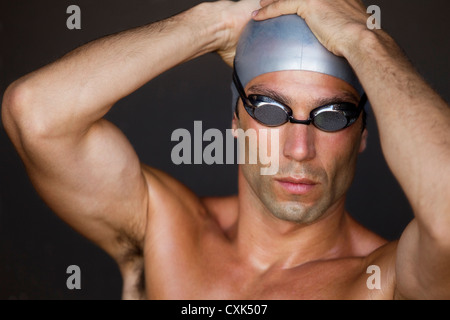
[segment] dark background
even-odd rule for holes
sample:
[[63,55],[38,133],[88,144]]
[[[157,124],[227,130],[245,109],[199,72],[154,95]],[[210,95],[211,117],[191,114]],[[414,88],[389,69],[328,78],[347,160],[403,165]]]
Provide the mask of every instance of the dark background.
[[[119,271],[112,259],[57,218],[40,199],[31,185],[21,162],[2,127],[0,127],[0,299],[120,299],[122,286]],[[167,72],[116,104],[107,117],[121,128],[129,138],[143,162],[166,171],[187,185],[200,195],[227,195],[237,192],[237,168],[233,165],[173,165],[169,154],[175,143],[170,141],[171,133],[178,128],[186,128],[192,132],[194,120],[203,120],[203,129],[217,128],[224,132],[230,125],[230,89],[231,70],[214,54],[208,54]],[[133,0],[122,1],[114,0],[76,1],[54,0],[0,0],[0,96],[12,81],[54,60],[88,41],[113,33],[168,17],[195,5],[201,1]],[[371,0],[365,2],[366,6],[373,4],[379,5],[382,12],[382,27],[394,37],[426,80],[448,101],[450,96],[448,85],[449,76],[449,14],[450,4],[449,0]],[[412,217],[411,209],[402,191],[386,165],[380,148],[375,120],[371,115],[368,122],[370,135],[368,149],[360,157],[355,180],[348,197],[348,209],[359,222],[388,239],[396,239]],[[82,290],[71,291],[66,288],[67,267],[73,264],[80,266],[82,273]],[[67,30],[66,25],[66,8],[72,4],[80,5],[82,30]]]

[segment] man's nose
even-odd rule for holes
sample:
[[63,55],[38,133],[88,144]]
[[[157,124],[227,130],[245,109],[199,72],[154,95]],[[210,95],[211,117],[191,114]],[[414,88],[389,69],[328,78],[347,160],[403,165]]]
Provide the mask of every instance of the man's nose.
[[284,138],[283,155],[286,157],[296,161],[305,161],[313,159],[316,155],[315,146],[315,127],[312,125],[308,125],[292,123],[287,123],[284,134],[285,134]]

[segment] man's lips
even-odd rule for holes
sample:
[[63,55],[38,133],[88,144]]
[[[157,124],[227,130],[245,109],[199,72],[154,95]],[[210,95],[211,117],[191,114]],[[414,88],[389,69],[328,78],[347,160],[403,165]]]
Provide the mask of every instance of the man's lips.
[[313,189],[318,183],[313,181],[309,179],[304,178],[284,177],[285,178],[280,178],[276,179],[276,180],[285,191],[292,194],[302,195],[307,193]]

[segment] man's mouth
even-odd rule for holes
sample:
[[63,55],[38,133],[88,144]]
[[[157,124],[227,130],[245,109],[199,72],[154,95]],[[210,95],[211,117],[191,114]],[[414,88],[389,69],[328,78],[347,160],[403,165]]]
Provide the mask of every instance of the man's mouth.
[[284,177],[282,178],[277,178],[276,180],[282,188],[290,194],[303,195],[309,192],[314,189],[314,188],[318,183],[312,180],[306,178]]

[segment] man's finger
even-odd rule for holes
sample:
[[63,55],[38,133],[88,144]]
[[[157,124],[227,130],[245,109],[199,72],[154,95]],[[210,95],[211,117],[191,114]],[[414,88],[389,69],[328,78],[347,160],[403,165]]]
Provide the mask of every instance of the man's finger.
[[[300,10],[302,1],[296,0],[281,0],[277,1],[273,1],[269,4],[258,10],[253,13],[254,20],[263,20],[283,15],[290,14],[296,14],[301,15],[302,11]],[[270,1],[268,0],[262,0],[265,1]]]
[[261,7],[264,7],[278,0],[261,0],[260,3]]

